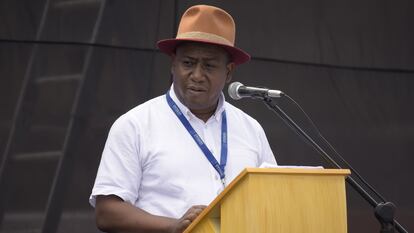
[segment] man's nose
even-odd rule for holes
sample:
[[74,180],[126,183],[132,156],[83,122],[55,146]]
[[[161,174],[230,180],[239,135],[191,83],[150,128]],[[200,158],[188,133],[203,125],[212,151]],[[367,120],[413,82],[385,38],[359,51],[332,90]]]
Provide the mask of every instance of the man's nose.
[[191,77],[194,81],[199,82],[203,81],[204,79],[204,70],[202,64],[198,63],[197,63],[193,70]]

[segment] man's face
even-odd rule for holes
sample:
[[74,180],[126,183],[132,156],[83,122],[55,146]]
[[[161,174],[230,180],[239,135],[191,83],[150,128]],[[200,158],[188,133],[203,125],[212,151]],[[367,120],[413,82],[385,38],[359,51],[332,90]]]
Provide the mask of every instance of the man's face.
[[217,105],[220,94],[223,89],[225,84],[231,81],[231,76],[235,66],[229,59],[227,52],[223,49],[217,46],[195,43],[185,43],[177,48],[176,53],[173,57],[171,72],[172,72],[175,92],[179,100],[193,112],[203,112],[214,111]]

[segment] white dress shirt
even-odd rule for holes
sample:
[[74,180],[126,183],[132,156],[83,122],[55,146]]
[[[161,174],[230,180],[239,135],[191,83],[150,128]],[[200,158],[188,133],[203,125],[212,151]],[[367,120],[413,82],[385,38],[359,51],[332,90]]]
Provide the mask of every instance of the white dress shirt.
[[[179,218],[193,205],[207,205],[224,189],[219,175],[169,106],[164,95],[150,100],[134,108],[116,120],[109,133],[102,156],[97,175],[90,199],[91,206],[95,206],[96,195],[115,195],[128,202],[152,214],[156,215]],[[180,102],[171,87],[170,95],[217,160],[220,161],[221,141],[221,112],[226,111],[228,130],[228,156],[225,171],[227,185],[246,167],[257,167],[264,162],[277,164],[263,130],[258,122],[234,106],[226,102],[222,93],[215,113],[206,123],[193,115],[189,109]]]

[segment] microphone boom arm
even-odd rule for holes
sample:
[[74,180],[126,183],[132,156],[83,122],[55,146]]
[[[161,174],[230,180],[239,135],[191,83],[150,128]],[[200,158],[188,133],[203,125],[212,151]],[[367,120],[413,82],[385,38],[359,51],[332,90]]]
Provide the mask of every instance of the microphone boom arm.
[[[409,233],[399,222],[394,219],[394,214],[396,208],[394,204],[390,202],[380,203],[375,200],[359,183],[350,176],[346,177],[347,183],[365,199],[374,209],[375,215],[381,225],[380,233],[393,233],[395,228],[401,233]],[[292,129],[295,133],[299,135],[302,140],[306,143],[310,144],[322,157],[324,159],[333,166],[340,169],[340,165],[330,156],[305,132],[280,108],[277,104],[273,103],[272,98],[266,97],[261,99],[263,99],[264,103],[269,109],[277,114],[287,126]]]

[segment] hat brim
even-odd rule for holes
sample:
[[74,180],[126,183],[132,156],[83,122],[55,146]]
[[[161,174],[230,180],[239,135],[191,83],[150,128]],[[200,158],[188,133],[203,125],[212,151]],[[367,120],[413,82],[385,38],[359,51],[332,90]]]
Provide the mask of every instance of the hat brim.
[[175,52],[177,45],[181,43],[186,41],[191,42],[198,42],[203,43],[220,46],[224,49],[230,54],[232,61],[233,62],[237,65],[239,65],[248,62],[250,59],[250,55],[242,50],[236,47],[234,47],[227,45],[204,40],[200,39],[164,39],[166,40],[161,40],[157,42],[157,45],[160,50],[165,53],[169,55],[173,55]]

